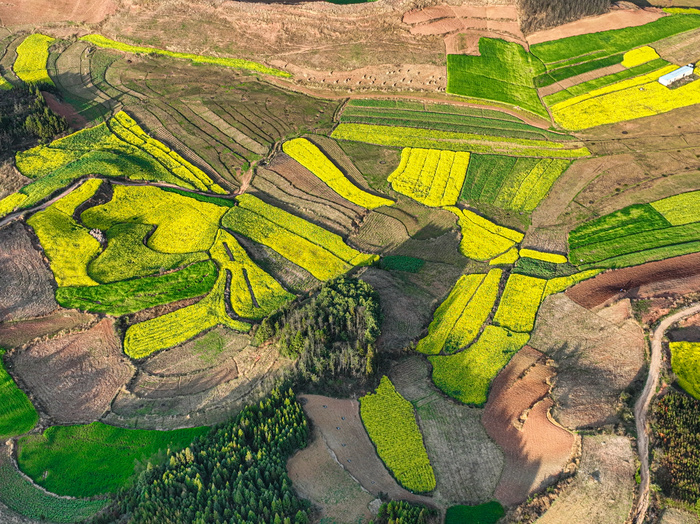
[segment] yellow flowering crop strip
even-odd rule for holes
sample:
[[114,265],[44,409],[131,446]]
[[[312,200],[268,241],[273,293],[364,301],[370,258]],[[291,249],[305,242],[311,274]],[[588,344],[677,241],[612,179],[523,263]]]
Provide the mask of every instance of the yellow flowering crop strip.
[[651,61],[660,58],[656,50],[649,46],[645,46],[626,52],[623,57],[622,66],[627,68],[631,68]]
[[680,341],[682,342],[670,342],[669,347],[671,354],[671,364],[673,372],[677,376],[679,385],[688,393],[695,398],[700,400],[700,343],[694,342]]
[[700,81],[695,81],[671,90],[657,82],[658,78],[676,69],[678,66],[668,66],[654,72],[616,83],[564,101],[553,105],[551,108],[554,118],[561,126],[571,130],[579,130],[601,125],[614,123],[658,114],[700,103]]
[[371,194],[355,186],[340,170],[315,144],[304,138],[297,138],[284,143],[282,147],[284,152],[319,178],[334,191],[347,200],[359,206],[369,209],[393,205],[394,201]]
[[27,222],[34,230],[38,237],[50,264],[51,269],[59,287],[70,286],[92,286],[98,284],[87,273],[87,267],[89,263],[101,250],[101,244],[89,234],[89,230],[77,223],[72,216],[77,206],[94,195],[101,184],[101,180],[92,179],[87,181],[64,198],[32,216]]
[[47,70],[47,63],[49,56],[49,48],[55,39],[51,37],[37,33],[27,36],[17,48],[17,57],[13,66],[14,73],[23,81],[30,84],[35,83],[43,83],[53,85],[53,82],[49,76]]
[[414,492],[430,492],[436,487],[436,479],[416,420],[413,406],[397,392],[389,379],[384,375],[375,393],[370,393],[360,398],[360,412],[363,423],[371,440],[375,445],[379,456],[402,486]]
[[515,332],[528,333],[533,329],[535,318],[541,302],[547,281],[539,278],[514,273],[510,275],[507,282],[494,318],[494,323]]
[[519,252],[517,248],[513,247],[505,253],[493,259],[489,263],[489,265],[508,265],[515,264],[519,258]]
[[23,194],[19,193],[13,193],[2,199],[0,199],[0,218],[2,218],[14,211],[18,206],[22,204],[24,200],[26,200],[27,196]]
[[438,354],[444,347],[448,337],[454,328],[474,294],[485,279],[485,275],[481,274],[461,276],[447,297],[436,310],[430,326],[428,335],[419,341],[416,348],[417,351],[426,354]]
[[565,263],[568,261],[567,257],[563,255],[545,252],[524,248],[520,249],[519,256],[529,258],[560,264]]
[[226,275],[225,271],[220,271],[215,286],[211,292],[197,303],[149,320],[132,325],[126,331],[124,341],[124,352],[133,359],[138,359],[146,357],[158,351],[172,347],[185,342],[202,332],[217,325],[222,324],[238,331],[247,332],[250,328],[250,324],[229,317],[226,311],[225,296]]
[[111,131],[122,140],[143,150],[160,162],[165,168],[176,176],[200,191],[209,191],[223,195],[227,192],[217,184],[204,172],[183,158],[177,153],[171,150],[161,142],[151,137],[125,112],[119,111],[108,123]]
[[483,261],[489,260],[508,251],[516,244],[522,241],[524,234],[495,224],[471,211],[454,207],[447,207],[447,209],[455,213],[458,217],[458,222],[462,231],[462,239],[460,243],[460,250],[466,257]]
[[444,150],[413,148],[403,148],[399,167],[389,175],[388,180],[396,191],[412,198],[428,206],[435,207],[454,205],[459,198],[466,175],[470,154],[465,152],[455,152]]
[[602,269],[593,269],[584,271],[567,276],[561,277],[556,277],[547,281],[543,295],[543,299],[550,295],[565,291],[568,288],[582,281],[595,276],[603,271]]
[[[365,124],[340,123],[330,135],[335,139],[350,140],[379,145],[398,147],[410,147],[481,153],[503,153],[512,156],[519,156],[565,158],[576,158],[590,156],[590,151],[585,147],[574,147],[567,149],[573,144],[540,140],[509,138],[416,128]],[[574,141],[573,145],[580,145]]]
[[105,204],[88,209],[81,215],[84,225],[105,231],[115,224],[126,222],[157,225],[155,232],[150,237],[147,244],[151,249],[165,253],[187,253],[208,250],[214,242],[219,228],[219,221],[228,208],[200,201],[154,187],[127,186],[115,185],[112,200]]
[[4,78],[5,77],[0,76],[0,90],[11,90],[14,86]]
[[231,209],[224,217],[222,221],[223,226],[248,237],[257,242],[269,247],[287,259],[305,269],[320,280],[328,280],[344,274],[355,266],[369,265],[378,259],[377,255],[364,254],[348,246],[341,237],[303,219],[266,203],[250,194],[244,194],[237,197],[239,205]]
[[433,367],[432,378],[437,387],[450,396],[466,404],[482,405],[486,402],[489,389],[492,381],[503,367],[508,363],[512,356],[529,341],[529,333],[515,333],[501,327],[493,326],[487,326],[477,341],[465,350],[454,355],[442,355],[430,356],[429,359]]
[[217,263],[222,271],[227,271],[231,273],[230,291],[230,302],[235,313],[241,317],[251,319],[260,319],[275,311],[286,302],[293,299],[294,295],[288,292],[271,276],[256,265],[251,259],[235,238],[224,230],[219,230],[216,240],[210,251],[212,257]]
[[291,73],[277,69],[268,67],[256,62],[242,59],[213,57],[188,53],[176,52],[141,46],[131,45],[116,41],[97,34],[91,34],[81,37],[80,39],[102,48],[111,49],[129,53],[140,53],[155,54],[167,56],[174,58],[190,60],[195,63],[201,63],[214,65],[248,70],[270,75],[284,77],[291,77]]
[[692,191],[673,196],[653,202],[650,205],[657,211],[662,214],[665,219],[669,221],[671,225],[676,226],[700,221],[700,191]]

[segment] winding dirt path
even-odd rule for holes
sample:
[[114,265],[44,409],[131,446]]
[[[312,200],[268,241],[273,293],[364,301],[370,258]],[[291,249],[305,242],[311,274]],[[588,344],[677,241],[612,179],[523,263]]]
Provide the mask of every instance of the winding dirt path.
[[640,487],[640,494],[635,512],[635,523],[640,524],[644,523],[649,504],[649,488],[650,484],[649,467],[649,438],[647,432],[647,422],[648,410],[657,388],[662,357],[662,342],[665,332],[674,324],[684,318],[700,312],[700,304],[694,304],[664,319],[653,333],[651,351],[651,359],[648,377],[643,391],[634,408],[636,423],[638,450],[641,464],[640,469],[641,482]]

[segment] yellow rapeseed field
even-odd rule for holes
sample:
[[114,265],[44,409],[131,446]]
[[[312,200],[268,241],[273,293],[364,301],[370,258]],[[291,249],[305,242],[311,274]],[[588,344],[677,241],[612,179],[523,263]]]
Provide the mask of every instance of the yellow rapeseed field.
[[660,213],[674,226],[682,225],[700,221],[700,191],[692,191],[673,196],[653,202],[651,202],[651,206]]
[[49,76],[47,70],[47,63],[49,56],[49,48],[55,39],[51,37],[37,33],[27,36],[17,48],[17,57],[13,66],[14,73],[23,81],[27,83],[44,83],[53,85],[53,82]]
[[515,332],[527,333],[533,329],[536,314],[542,299],[546,284],[546,280],[520,274],[511,274],[508,279],[500,302],[494,317],[494,323]]
[[520,249],[519,256],[525,258],[529,258],[555,263],[565,263],[568,261],[566,256],[563,255],[545,252],[524,248]]
[[622,66],[627,68],[631,68],[651,61],[660,58],[656,50],[649,46],[645,46],[626,52],[623,57]]
[[467,257],[476,260],[487,261],[508,251],[516,244],[522,241],[524,235],[514,230],[499,226],[469,210],[452,207],[447,207],[447,209],[455,213],[459,218],[458,222],[462,231],[462,239],[460,243],[460,251]]

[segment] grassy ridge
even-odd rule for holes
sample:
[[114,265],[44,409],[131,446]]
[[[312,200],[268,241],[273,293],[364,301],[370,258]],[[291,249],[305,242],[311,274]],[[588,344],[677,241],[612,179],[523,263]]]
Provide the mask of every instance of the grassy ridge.
[[402,486],[412,491],[419,492],[428,492],[435,488],[436,482],[417,422],[412,404],[406,400],[397,392],[388,377],[383,376],[375,393],[369,393],[360,399],[360,415],[369,435],[376,447],[380,457]]
[[159,451],[184,449],[197,437],[210,431],[207,427],[169,431],[158,431],[123,429],[95,422],[88,425],[66,426],[55,426],[47,429],[43,434],[24,437],[18,442],[18,463],[20,468],[38,484],[55,494],[79,497],[89,497],[105,493],[113,493],[127,484],[134,473],[135,461],[145,462]]

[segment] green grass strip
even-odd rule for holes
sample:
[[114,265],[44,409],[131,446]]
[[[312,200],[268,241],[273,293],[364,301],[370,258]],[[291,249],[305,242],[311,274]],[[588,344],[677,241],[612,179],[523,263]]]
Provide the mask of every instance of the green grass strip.
[[62,307],[119,316],[136,312],[144,309],[206,294],[212,290],[218,275],[217,265],[212,261],[208,260],[193,264],[183,269],[167,274],[92,286],[61,287],[56,290],[56,300]]
[[175,451],[185,448],[197,437],[208,432],[209,427],[163,431],[125,429],[96,422],[88,425],[56,426],[48,428],[43,434],[24,437],[18,442],[18,462],[21,470],[37,483],[53,493],[77,497],[89,497],[106,493],[114,493],[120,488],[126,486],[134,475],[136,461],[143,463],[154,457],[158,451]]
[[4,439],[23,434],[34,428],[39,418],[36,410],[27,396],[17,385],[6,370],[2,360],[5,350],[0,348],[0,400],[0,438]]
[[499,520],[505,516],[505,511],[502,505],[497,501],[491,501],[486,503],[475,506],[461,505],[451,506],[447,510],[444,524],[463,524],[467,523],[474,524],[496,524]]
[[539,76],[534,79],[536,86],[540,88],[548,86],[556,82],[564,80],[575,76],[606,67],[619,64],[623,61],[624,53],[620,53],[600,59],[587,61],[582,63],[552,70],[545,74]]
[[97,34],[91,34],[82,37],[79,39],[90,43],[99,47],[131,53],[141,53],[154,54],[189,60],[195,63],[201,63],[235,68],[248,70],[270,75],[284,77],[291,77],[291,73],[274,68],[268,67],[256,62],[242,59],[228,58],[223,58],[199,55],[188,53],[176,52],[141,46],[136,46],[116,41]]

